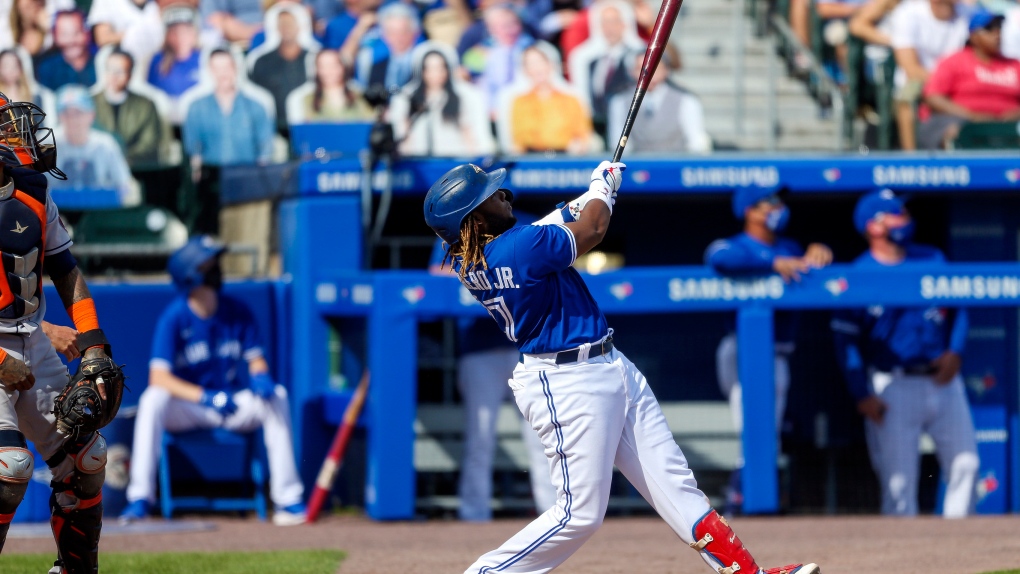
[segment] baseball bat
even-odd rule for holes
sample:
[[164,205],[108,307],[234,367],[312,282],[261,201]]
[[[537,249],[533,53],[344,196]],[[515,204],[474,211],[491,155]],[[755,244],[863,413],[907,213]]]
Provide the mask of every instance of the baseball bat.
[[614,163],[620,161],[642,101],[650,81],[660,61],[682,4],[682,0],[663,0],[653,28],[650,41],[647,47],[634,94],[619,141],[612,160]]
[[344,454],[350,438],[365,401],[370,377],[366,369],[344,413],[343,418],[320,470],[308,504],[306,519],[309,524],[316,520],[325,501],[332,487],[342,463]]

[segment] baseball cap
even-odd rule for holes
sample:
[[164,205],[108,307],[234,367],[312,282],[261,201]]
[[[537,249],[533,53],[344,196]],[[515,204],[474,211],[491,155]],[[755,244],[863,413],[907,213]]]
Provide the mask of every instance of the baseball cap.
[[863,234],[869,222],[881,213],[900,215],[905,211],[904,201],[888,188],[874,191],[861,197],[855,208],[854,215],[854,224],[859,233]]
[[978,7],[972,12],[969,23],[969,32],[972,33],[980,29],[984,29],[994,22],[1004,20],[1004,16],[993,13],[982,7]]
[[86,112],[94,112],[94,104],[92,98],[87,89],[83,86],[71,84],[63,87],[58,90],[56,95],[57,103],[57,113],[62,113],[67,109],[72,108]]
[[763,199],[785,192],[785,187],[779,186],[747,186],[737,188],[734,192],[732,199],[732,206],[733,212],[736,218],[742,220],[746,209],[754,206]]
[[188,5],[174,4],[165,8],[162,13],[162,20],[165,27],[168,28],[173,25],[183,23],[193,24],[197,26],[199,22],[198,16],[198,12]]

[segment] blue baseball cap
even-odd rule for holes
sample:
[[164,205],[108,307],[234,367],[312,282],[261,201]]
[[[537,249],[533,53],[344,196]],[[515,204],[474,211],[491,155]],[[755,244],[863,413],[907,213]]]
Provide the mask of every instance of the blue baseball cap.
[[95,108],[92,98],[87,89],[83,86],[73,84],[69,84],[62,87],[56,92],[57,108],[59,114],[70,108],[86,112],[93,112]]
[[854,224],[859,233],[864,234],[868,223],[878,215],[883,213],[887,214],[900,215],[904,213],[905,209],[904,201],[891,190],[887,188],[874,191],[861,197],[855,208],[854,215]]
[[734,192],[732,199],[732,206],[733,212],[736,218],[742,220],[744,219],[745,210],[754,206],[762,200],[772,196],[780,194],[785,191],[785,187],[777,186],[748,186],[737,188]]
[[1003,15],[995,14],[982,7],[978,7],[972,12],[969,23],[969,32],[973,33],[978,30],[984,29],[997,20],[1000,22],[1005,19]]

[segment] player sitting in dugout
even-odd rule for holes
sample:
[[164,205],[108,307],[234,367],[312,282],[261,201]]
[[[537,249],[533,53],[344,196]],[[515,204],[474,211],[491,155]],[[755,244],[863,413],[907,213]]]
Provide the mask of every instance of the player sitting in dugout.
[[262,427],[270,474],[270,495],[275,507],[273,523],[284,526],[305,523],[306,508],[302,502],[303,486],[296,470],[287,392],[271,378],[254,317],[247,305],[238,299],[221,293],[222,279],[220,259],[227,248],[209,236],[197,236],[172,255],[168,263],[168,270],[180,294],[161,315],[155,328],[148,387],[139,399],[131,458],[130,480],[127,490],[128,506],[120,517],[123,522],[148,517],[155,500],[156,471],[164,432],[182,432],[197,429],[221,428],[243,433]]

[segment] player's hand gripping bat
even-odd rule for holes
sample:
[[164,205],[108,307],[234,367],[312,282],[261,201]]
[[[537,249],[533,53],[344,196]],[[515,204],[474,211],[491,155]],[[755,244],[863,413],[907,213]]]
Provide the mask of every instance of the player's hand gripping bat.
[[613,156],[612,162],[619,162],[621,158],[645,93],[652,77],[659,63],[682,4],[682,0],[663,0],[662,4],[654,25],[650,41],[647,48],[635,91],[617,147]]

